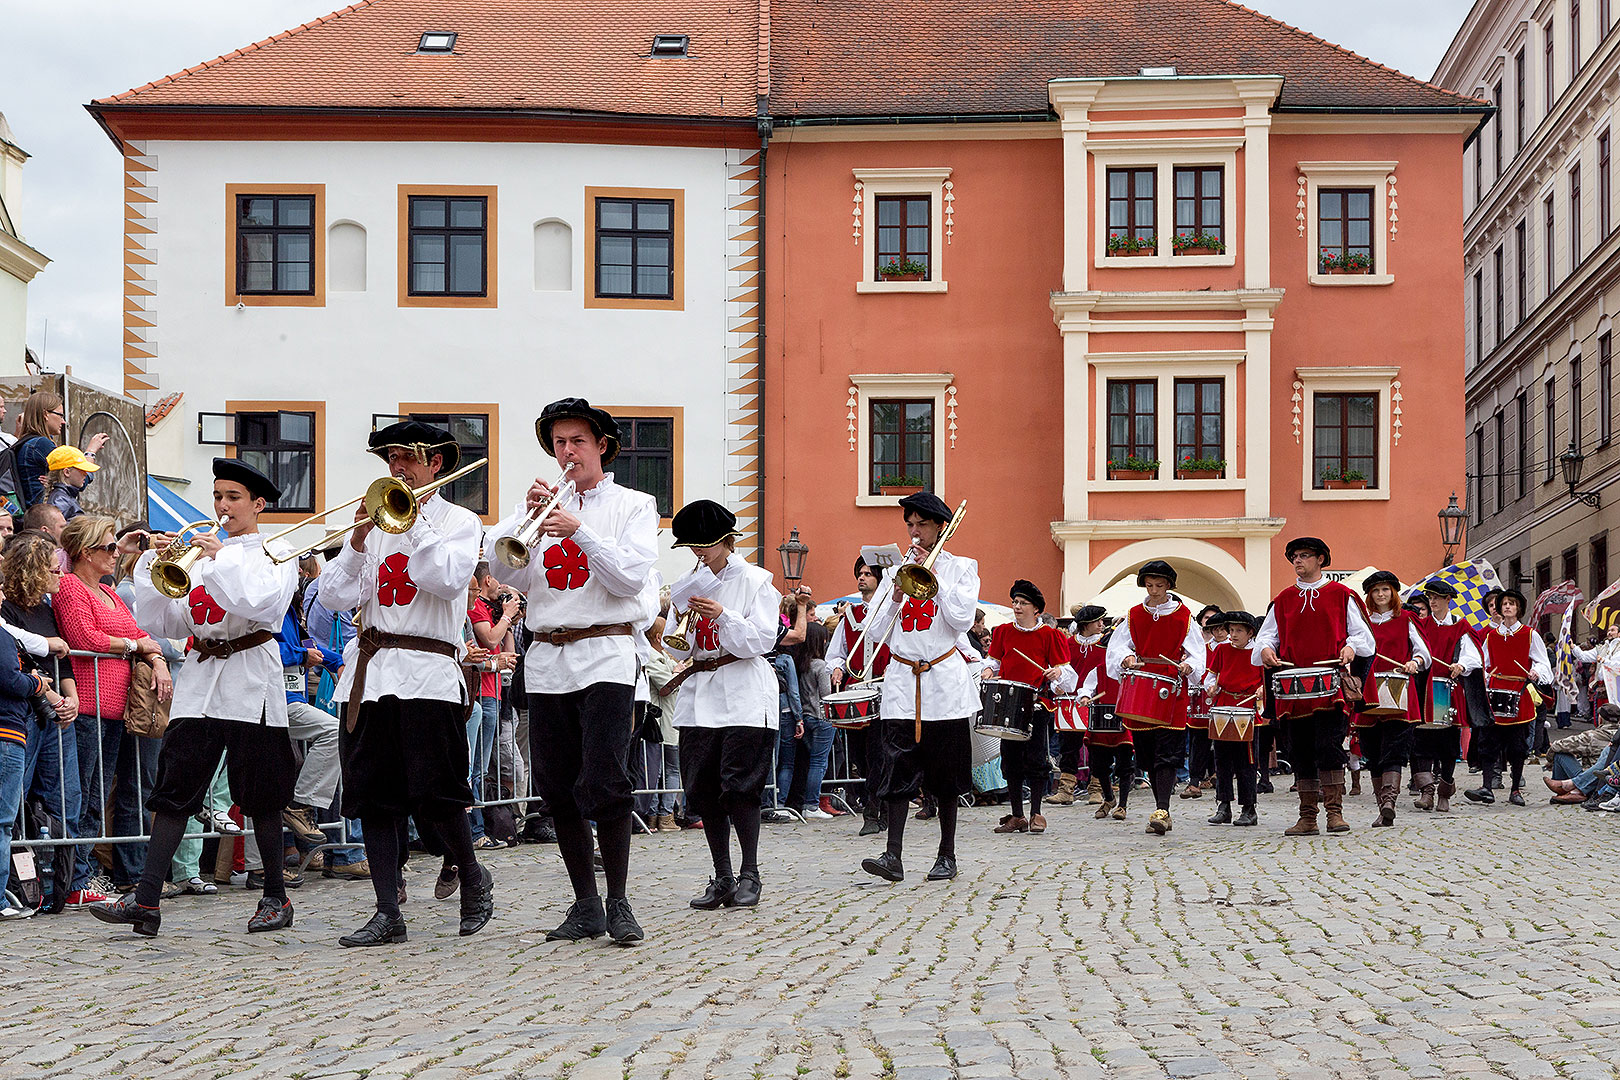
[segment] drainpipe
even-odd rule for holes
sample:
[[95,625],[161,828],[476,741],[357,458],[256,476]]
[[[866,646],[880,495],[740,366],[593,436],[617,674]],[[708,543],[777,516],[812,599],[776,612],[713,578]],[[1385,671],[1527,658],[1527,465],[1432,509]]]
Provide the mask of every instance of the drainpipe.
[[765,393],[766,377],[766,272],[767,234],[766,224],[767,152],[773,128],[769,105],[771,56],[770,51],[771,14],[770,0],[758,0],[758,21],[756,53],[756,126],[759,137],[759,156],[758,214],[759,226],[757,292],[757,335],[759,422],[759,450],[756,456],[756,489],[758,493],[757,565],[769,569],[766,563],[764,468],[766,429]]

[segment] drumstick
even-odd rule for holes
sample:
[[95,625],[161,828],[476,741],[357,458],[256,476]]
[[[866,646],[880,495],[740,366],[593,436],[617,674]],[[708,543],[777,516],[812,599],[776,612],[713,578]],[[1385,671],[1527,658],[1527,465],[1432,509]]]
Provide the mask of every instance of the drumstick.
[[1047,669],[1015,647],[1011,651],[1038,669],[1044,672]]
[[1405,663],[1411,661],[1401,661],[1385,656],[1380,653],[1375,653],[1375,657],[1398,667],[1403,667]]

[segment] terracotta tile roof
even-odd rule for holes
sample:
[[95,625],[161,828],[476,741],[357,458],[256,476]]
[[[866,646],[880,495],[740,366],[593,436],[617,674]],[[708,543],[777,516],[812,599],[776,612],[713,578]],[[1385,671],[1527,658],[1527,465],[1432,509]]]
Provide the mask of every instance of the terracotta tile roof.
[[773,0],[772,112],[777,116],[930,115],[1046,112],[1048,79],[1063,77],[1135,76],[1143,66],[1175,65],[1180,75],[1272,74],[1286,77],[1277,105],[1298,108],[1419,109],[1479,108],[1481,103],[1400,73],[1250,9],[1220,0],[809,0]]
[[145,422],[148,427],[154,426],[171,413],[183,398],[183,392],[176,392],[163,397],[145,409]]
[[[320,19],[127,92],[98,100],[95,105],[321,108],[561,110],[631,115],[727,118],[753,117],[756,103],[757,5],[665,0],[363,0]],[[648,59],[654,34],[689,34],[688,57]],[[418,55],[416,49],[424,31],[454,31],[457,35],[452,55]]]

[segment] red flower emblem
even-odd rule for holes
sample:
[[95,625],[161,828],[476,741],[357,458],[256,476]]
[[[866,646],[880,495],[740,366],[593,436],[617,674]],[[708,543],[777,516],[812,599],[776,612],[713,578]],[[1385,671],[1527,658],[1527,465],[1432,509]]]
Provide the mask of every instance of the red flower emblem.
[[565,538],[560,542],[547,548],[544,553],[542,563],[546,571],[546,581],[551,588],[559,590],[571,590],[583,587],[590,578],[590,568],[587,556],[572,538]]
[[226,617],[226,612],[216,603],[203,586],[199,585],[192,589],[187,598],[191,616],[194,623],[200,626],[217,624]]
[[695,625],[695,650],[712,651],[718,651],[720,647],[717,620],[711,617],[704,616],[699,618]]
[[380,605],[386,607],[409,605],[415,598],[418,588],[408,573],[409,559],[404,552],[396,552],[385,559],[380,566],[377,599]]
[[901,613],[901,628],[902,632],[925,631],[930,629],[937,614],[937,605],[933,599],[921,600],[913,597],[906,600]]

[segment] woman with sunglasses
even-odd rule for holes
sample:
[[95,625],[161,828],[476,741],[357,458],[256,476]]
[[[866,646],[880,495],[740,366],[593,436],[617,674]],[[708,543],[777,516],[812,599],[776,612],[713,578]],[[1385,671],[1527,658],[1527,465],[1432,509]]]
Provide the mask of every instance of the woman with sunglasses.
[[[49,472],[48,458],[61,442],[65,421],[65,409],[63,398],[46,390],[31,394],[25,403],[14,452],[21,497],[25,508],[43,500],[45,493],[44,479]],[[83,448],[84,456],[93,464],[97,453],[109,437],[105,432],[91,436]],[[86,487],[91,479],[87,474],[85,480]]]

